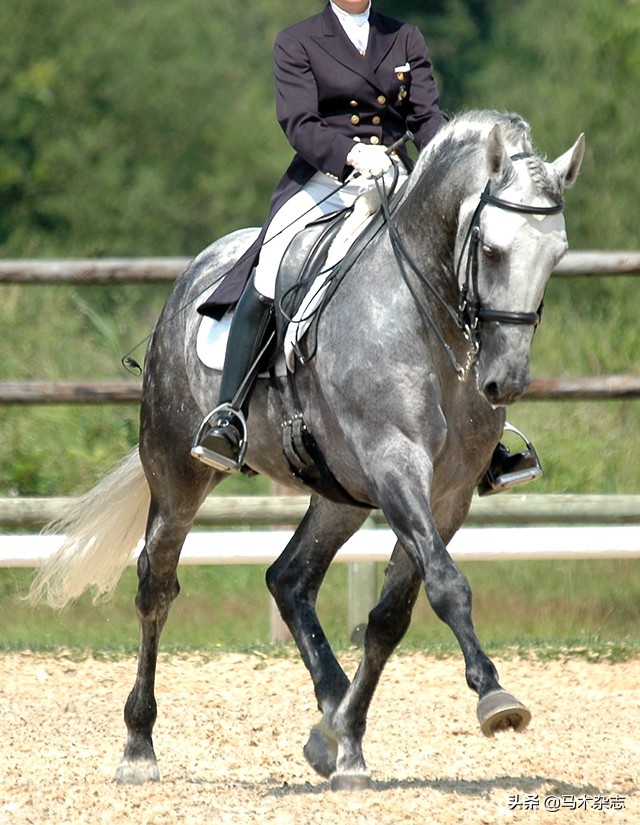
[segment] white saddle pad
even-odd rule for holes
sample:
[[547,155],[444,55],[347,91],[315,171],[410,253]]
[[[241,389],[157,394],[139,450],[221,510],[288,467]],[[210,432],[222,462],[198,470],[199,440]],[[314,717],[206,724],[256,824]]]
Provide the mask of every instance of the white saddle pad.
[[[222,372],[231,324],[233,317],[233,311],[229,311],[218,321],[205,315],[200,322],[196,339],[196,350],[198,357],[203,364],[211,369]],[[286,368],[283,355],[277,359],[275,367],[277,376],[286,375]],[[266,377],[269,373],[262,373],[260,377]]]
[[206,366],[214,370],[222,371],[233,313],[229,310],[219,322],[205,315],[200,322],[196,340],[196,351],[201,362]]

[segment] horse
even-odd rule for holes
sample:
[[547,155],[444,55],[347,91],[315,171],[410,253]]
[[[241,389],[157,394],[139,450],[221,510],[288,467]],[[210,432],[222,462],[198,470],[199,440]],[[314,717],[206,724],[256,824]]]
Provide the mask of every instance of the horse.
[[[505,424],[505,408],[523,395],[530,381],[530,351],[549,277],[567,249],[562,193],[576,181],[584,153],[584,136],[552,163],[533,150],[529,125],[518,115],[482,109],[455,116],[421,153],[393,213],[351,264],[317,323],[315,357],[295,366],[295,386],[304,420],[343,496],[330,496],[296,476],[282,456],[282,416],[290,389],[285,381],[259,377],[249,403],[247,467],[285,486],[310,493],[308,510],[287,546],[266,572],[266,583],[309,671],[321,716],[303,749],[309,764],[337,790],[357,790],[373,783],[361,748],[370,704],[384,667],[409,626],[412,609],[422,586],[436,615],[450,627],[462,651],[467,685],[478,695],[477,715],[483,733],[524,729],[531,718],[528,708],[501,686],[496,668],[482,648],[472,622],[470,585],[447,551],[447,544],[465,521],[476,485],[486,471]],[[128,738],[115,776],[119,783],[143,783],[161,778],[151,735],[157,714],[154,685],[161,633],[179,589],[177,570],[181,549],[205,496],[227,477],[190,456],[193,434],[216,400],[219,374],[200,363],[194,343],[201,319],[195,308],[251,243],[258,230],[243,229],[217,240],[196,256],[176,282],[150,338],[144,369],[138,445],[55,526],[67,540],[33,582],[31,597],[60,607],[90,587],[103,594],[113,588],[142,536],[145,540],[137,561],[138,587],[135,602],[141,632],[137,672],[124,712]],[[369,613],[361,661],[350,681],[326,638],[316,611],[317,592],[336,553],[377,507],[397,538],[387,566],[378,603]]]

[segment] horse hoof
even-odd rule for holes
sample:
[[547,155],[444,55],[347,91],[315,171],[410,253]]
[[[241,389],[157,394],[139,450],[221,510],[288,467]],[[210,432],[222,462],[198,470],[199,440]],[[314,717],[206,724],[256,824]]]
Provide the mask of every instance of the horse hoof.
[[497,732],[511,729],[515,731],[522,731],[527,727],[531,719],[531,714],[527,708],[514,697],[506,691],[499,689],[486,695],[479,701],[477,711],[478,718],[482,732],[486,737],[491,737]]
[[116,773],[116,781],[118,784],[141,785],[150,782],[160,782],[160,774],[156,763],[148,760],[141,760],[135,761],[123,760],[118,767]]
[[303,750],[305,758],[313,769],[320,775],[325,778],[329,778],[336,770],[337,748],[337,741],[331,734],[326,726],[322,722],[312,728],[309,738]]
[[368,773],[356,773],[352,774],[346,773],[334,773],[330,779],[330,786],[332,791],[341,792],[355,792],[369,790],[374,787],[373,781]]

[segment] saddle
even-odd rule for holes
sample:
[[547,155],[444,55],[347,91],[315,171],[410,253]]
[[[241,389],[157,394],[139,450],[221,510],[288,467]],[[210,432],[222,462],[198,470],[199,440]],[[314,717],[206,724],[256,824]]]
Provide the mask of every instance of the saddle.
[[[320,317],[356,259],[384,225],[384,218],[380,212],[368,220],[363,231],[352,242],[344,256],[332,266],[326,257],[331,256],[333,246],[353,211],[351,207],[310,224],[293,239],[281,263],[277,281],[275,302],[278,339],[277,352],[283,351],[288,330],[294,325],[299,326],[299,334],[292,344],[296,359],[303,365],[314,357],[317,346],[317,328]],[[333,501],[369,508],[371,506],[355,500],[334,477],[304,419],[296,383],[294,365],[288,360],[287,378],[293,410],[283,416],[283,455],[293,475],[320,494]],[[312,302],[305,304],[310,290],[315,291]],[[302,306],[306,307],[302,318],[298,320],[298,314]]]
[[[353,206],[311,223],[294,237],[281,262],[277,278],[275,301],[279,352],[285,351],[290,372],[294,372],[296,359],[301,363],[305,363],[315,356],[317,328],[318,321],[346,274],[362,252],[384,225],[384,218],[379,210],[373,217],[367,215],[365,227],[354,239],[350,239],[347,251],[336,260],[335,247],[353,214]],[[295,355],[286,352],[290,347]]]

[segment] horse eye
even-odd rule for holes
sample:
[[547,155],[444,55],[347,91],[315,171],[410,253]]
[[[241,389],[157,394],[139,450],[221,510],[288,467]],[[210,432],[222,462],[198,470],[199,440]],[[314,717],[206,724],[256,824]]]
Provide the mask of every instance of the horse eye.
[[482,249],[484,256],[490,261],[497,261],[500,257],[500,253],[498,249],[487,244],[483,244]]

